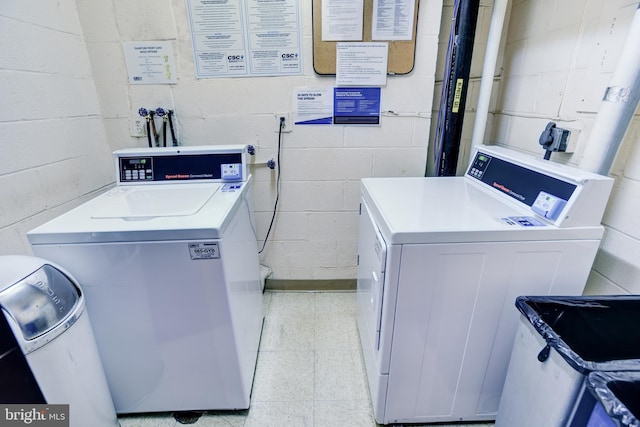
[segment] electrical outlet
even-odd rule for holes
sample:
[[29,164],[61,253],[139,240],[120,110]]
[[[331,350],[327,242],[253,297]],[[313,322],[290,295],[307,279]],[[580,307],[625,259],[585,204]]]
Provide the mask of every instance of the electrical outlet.
[[146,137],[146,119],[139,116],[135,116],[130,119],[130,135],[133,137]]
[[578,129],[566,128],[570,133],[569,137],[567,141],[567,147],[565,152],[570,153],[575,153],[576,151],[579,138],[581,131]]
[[293,128],[293,120],[292,113],[288,113],[275,113],[274,115],[276,127],[275,128],[275,132],[279,132],[280,128],[280,118],[284,117],[284,123],[282,127],[282,132],[287,133],[292,132]]

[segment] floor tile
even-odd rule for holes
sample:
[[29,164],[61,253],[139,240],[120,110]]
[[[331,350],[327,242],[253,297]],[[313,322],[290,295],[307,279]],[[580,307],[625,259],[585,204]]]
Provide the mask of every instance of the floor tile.
[[252,394],[252,402],[277,401],[313,401],[314,352],[310,351],[283,351],[279,352],[259,352]]
[[342,314],[336,314],[332,315],[326,314],[317,314],[314,327],[315,347],[316,351],[360,351],[361,346],[360,344],[356,320],[353,316]]
[[[244,427],[249,410],[244,411],[212,411],[205,413],[196,423],[189,425],[195,427]],[[183,425],[177,423],[175,427],[180,427]]]
[[316,314],[339,314],[350,315],[355,317],[356,313],[356,292],[337,292],[333,293],[327,292],[318,292],[315,299],[316,305]]
[[358,351],[329,351],[323,352],[317,351],[316,356],[315,379],[315,400],[346,400],[368,400],[368,395],[367,388],[366,377],[360,354]]
[[277,317],[282,316],[290,318],[294,318],[300,315],[313,315],[315,308],[315,294],[310,292],[293,292],[289,293],[281,292],[274,292],[271,296],[271,301],[269,307],[269,312],[266,314],[270,317]]
[[260,346],[260,351],[285,351],[314,350],[314,344],[315,324],[313,314],[302,314],[298,317],[279,315],[281,316],[274,316],[268,315],[265,320]]
[[121,427],[175,427],[180,426],[170,413],[158,413],[156,414],[145,414],[125,415],[117,417]]
[[361,427],[372,427],[376,425],[369,402],[365,400],[347,400],[345,401],[316,401],[314,411],[314,427],[331,427],[338,426]]
[[291,402],[257,402],[253,403],[246,421],[245,427],[314,427],[313,414],[313,401],[293,401]]

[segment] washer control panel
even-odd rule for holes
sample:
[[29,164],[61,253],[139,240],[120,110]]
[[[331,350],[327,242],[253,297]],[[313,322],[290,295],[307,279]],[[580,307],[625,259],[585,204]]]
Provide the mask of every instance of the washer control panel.
[[144,181],[153,180],[153,157],[137,157],[135,158],[122,158],[120,164],[120,169],[121,181],[129,182],[134,181]]
[[114,153],[119,184],[139,184],[144,183],[197,181],[232,182],[244,181],[247,177],[245,151],[241,148],[234,150],[225,149],[219,152],[214,149],[210,150],[192,150],[185,148],[163,150],[159,149],[147,150],[122,150]]

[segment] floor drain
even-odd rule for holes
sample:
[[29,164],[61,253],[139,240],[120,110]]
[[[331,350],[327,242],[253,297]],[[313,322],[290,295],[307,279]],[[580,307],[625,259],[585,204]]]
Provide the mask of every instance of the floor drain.
[[202,412],[188,411],[182,411],[178,412],[174,412],[173,415],[175,420],[181,424],[192,424],[196,423],[203,413]]

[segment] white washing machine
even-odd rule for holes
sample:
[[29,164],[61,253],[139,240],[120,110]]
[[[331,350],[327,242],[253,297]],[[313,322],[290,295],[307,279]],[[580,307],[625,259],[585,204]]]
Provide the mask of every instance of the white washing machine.
[[414,178],[370,178],[362,180],[358,259],[358,323],[375,418],[378,423],[419,423],[494,420],[498,408],[519,316],[513,304],[518,295],[581,295],[604,231],[600,223],[613,183],[612,179],[517,153],[500,147],[480,147],[464,177]]
[[117,187],[27,233],[35,255],[59,263],[76,278],[84,290],[97,344],[117,413],[248,408],[263,320],[262,296],[257,244],[250,205],[251,176],[246,173],[246,146],[212,146],[208,147],[179,147],[123,150],[114,152],[117,174]]

